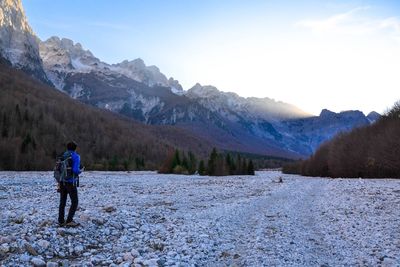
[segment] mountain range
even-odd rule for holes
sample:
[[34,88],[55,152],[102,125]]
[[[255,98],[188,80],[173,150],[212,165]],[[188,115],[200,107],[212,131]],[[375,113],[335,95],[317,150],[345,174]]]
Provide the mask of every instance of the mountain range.
[[212,86],[204,86],[198,83],[185,91],[176,79],[167,77],[155,66],[147,66],[142,59],[126,60],[117,64],[110,64],[103,62],[80,44],[66,38],[52,37],[44,41],[38,39],[27,22],[20,0],[0,0],[0,54],[3,60],[15,68],[19,69],[45,83],[50,84],[58,90],[83,103],[114,112],[148,125],[172,125],[222,149],[292,158],[301,158],[312,154],[320,144],[342,131],[348,131],[356,127],[372,124],[379,116],[375,111],[365,116],[361,111],[347,111],[336,113],[324,109],[319,116],[312,116],[293,105],[266,98],[245,98],[233,93],[223,92]]

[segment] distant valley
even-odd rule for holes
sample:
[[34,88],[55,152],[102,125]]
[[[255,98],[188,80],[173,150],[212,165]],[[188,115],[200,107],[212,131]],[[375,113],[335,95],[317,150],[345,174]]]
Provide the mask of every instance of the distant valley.
[[319,116],[312,116],[293,105],[268,98],[244,98],[234,93],[223,92],[212,86],[205,86],[198,83],[185,91],[176,79],[167,77],[155,66],[147,66],[143,60],[137,59],[130,61],[126,60],[118,64],[108,64],[103,62],[80,44],[66,38],[52,37],[45,41],[40,41],[28,24],[20,1],[3,1],[1,7],[3,16],[0,21],[0,53],[2,60],[15,68],[20,69],[30,75],[81,102],[117,113],[148,125],[169,125],[183,130],[212,145],[225,150],[283,157],[295,159],[307,157],[315,151],[319,145],[342,131],[348,131],[356,127],[369,125],[379,118],[379,114],[372,112],[366,116],[361,111],[345,111],[337,114],[324,109]]

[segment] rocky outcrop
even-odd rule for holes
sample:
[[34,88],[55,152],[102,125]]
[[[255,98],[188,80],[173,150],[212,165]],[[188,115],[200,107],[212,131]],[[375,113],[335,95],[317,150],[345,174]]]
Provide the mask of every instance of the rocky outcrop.
[[28,23],[22,5],[21,0],[0,0],[0,56],[15,68],[20,69],[42,81],[48,83],[49,82],[44,72],[41,58],[39,54],[38,40]]
[[76,74],[89,73],[100,76],[107,75],[110,81],[116,80],[122,75],[128,78],[151,87],[158,86],[169,87],[172,92],[179,94],[183,91],[182,87],[176,79],[168,78],[155,66],[146,66],[143,60],[139,58],[131,61],[126,60],[120,63],[111,65],[101,61],[88,50],[83,49],[82,45],[66,38],[52,37],[47,40],[40,43],[40,55],[43,60],[46,73],[50,79],[58,89],[63,90],[67,83],[68,78]]

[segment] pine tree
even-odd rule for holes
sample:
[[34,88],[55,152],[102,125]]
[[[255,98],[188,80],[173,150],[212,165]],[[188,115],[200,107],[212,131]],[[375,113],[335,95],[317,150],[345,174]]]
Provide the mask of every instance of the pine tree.
[[126,158],[123,162],[123,166],[125,171],[129,171],[130,167],[130,161],[127,159]]
[[229,170],[229,175],[231,175],[235,174],[236,168],[234,160],[229,153],[226,156],[225,161],[227,166]]
[[144,158],[140,158],[136,157],[135,160],[136,170],[140,170],[144,169],[145,165],[144,162]]
[[109,161],[109,169],[112,170],[116,170],[118,169],[119,161],[118,157],[115,154]]
[[240,173],[242,175],[246,175],[247,173],[247,168],[248,170],[247,164],[247,160],[245,159],[242,160],[242,165]]
[[176,166],[181,165],[180,155],[178,154],[180,154],[178,149],[176,149],[174,155],[172,162],[171,170],[173,170]]
[[186,153],[183,153],[181,165],[183,168],[184,169],[188,171],[189,169],[189,162],[185,154]]
[[255,175],[254,165],[253,164],[252,160],[250,160],[248,165],[247,172],[248,175]]
[[215,175],[215,174],[217,167],[217,160],[218,154],[216,148],[214,147],[210,155],[208,162],[208,166],[207,171],[208,175]]
[[206,170],[205,165],[203,160],[201,160],[199,164],[198,171],[199,175],[206,175]]
[[189,151],[188,155],[189,157],[189,169],[188,167],[189,174],[194,174],[196,172],[197,162],[195,155],[191,152]]
[[239,153],[237,156],[236,167],[235,175],[236,174],[238,175],[242,174],[242,165],[243,167],[242,159]]
[[214,175],[217,176],[222,176],[229,175],[229,167],[226,163],[226,160],[225,160],[223,155],[218,153],[216,163],[216,167]]

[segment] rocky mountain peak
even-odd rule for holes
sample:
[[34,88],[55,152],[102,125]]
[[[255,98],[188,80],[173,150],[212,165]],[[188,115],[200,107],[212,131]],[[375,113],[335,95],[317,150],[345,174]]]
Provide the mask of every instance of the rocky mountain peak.
[[60,65],[64,65],[74,69],[88,69],[96,64],[100,63],[99,59],[93,56],[93,54],[88,50],[84,50],[81,44],[79,43],[74,44],[72,40],[65,38],[60,39],[59,37],[53,36],[47,40],[40,43],[40,54],[44,61],[46,66]]
[[88,50],[84,50],[80,43],[75,43],[71,40],[66,38],[61,38],[54,36],[40,43],[40,55],[44,63],[44,68],[47,76],[58,89],[62,90],[65,84],[64,80],[69,73],[88,73],[94,70],[102,71],[107,69],[107,64],[103,63]]
[[134,80],[144,83],[149,86],[154,86],[158,85],[167,87],[171,87],[172,92],[180,94],[183,90],[181,86],[178,81],[172,78],[168,79],[160,70],[157,66],[152,65],[147,67],[145,63],[142,58],[138,58],[130,61],[125,60],[120,63],[111,65],[111,69],[114,71],[122,74]]
[[330,117],[336,115],[336,113],[331,111],[327,109],[323,109],[320,114],[320,117]]
[[179,94],[183,93],[182,86],[177,81],[172,78],[168,79],[160,70],[157,66],[146,66],[143,60],[139,58],[130,61],[125,60],[120,63],[111,65],[101,61],[92,54],[90,50],[85,50],[80,43],[75,43],[70,39],[53,36],[47,40],[40,43],[40,54],[43,60],[47,76],[59,90],[64,90],[65,80],[70,74],[87,73],[98,73],[94,75],[106,75],[115,79],[122,75],[134,80],[145,84],[149,86],[153,86],[158,85],[166,87],[170,87],[172,92]]
[[367,117],[370,122],[374,122],[380,118],[382,116],[377,112],[374,111],[370,112],[367,116]]
[[27,32],[33,34],[33,32],[27,21],[23,8],[21,0],[0,0],[0,27],[9,27],[16,30]]
[[184,94],[184,91],[182,86],[181,85],[178,80],[176,80],[172,77],[171,76],[168,80],[168,84],[170,88],[171,86],[171,91],[176,94],[180,95]]
[[125,60],[118,64],[115,64],[115,66],[118,66],[122,68],[134,70],[142,70],[146,68],[146,66],[144,62],[141,58],[139,58],[129,61],[130,60]]
[[198,97],[205,98],[219,96],[217,95],[223,94],[215,87],[210,85],[204,86],[203,87],[200,83],[196,83],[192,88],[188,90],[187,95],[193,98]]
[[20,69],[44,82],[49,83],[43,70],[42,61],[40,57],[37,38],[29,25],[23,9],[21,0],[0,0],[0,56],[10,63],[14,67]]

